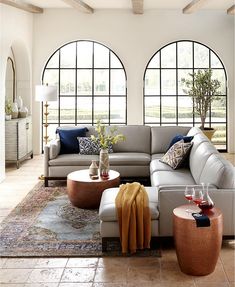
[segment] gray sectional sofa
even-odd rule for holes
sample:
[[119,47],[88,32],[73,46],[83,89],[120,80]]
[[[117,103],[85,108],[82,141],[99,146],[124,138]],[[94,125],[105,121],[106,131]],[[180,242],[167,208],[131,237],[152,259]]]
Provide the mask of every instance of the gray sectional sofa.
[[[120,142],[113,146],[113,153],[110,154],[110,167],[120,173],[121,177],[150,177],[151,186],[156,188],[156,192],[158,196],[159,222],[159,236],[172,236],[172,210],[179,205],[186,204],[183,194],[186,185],[193,185],[203,183],[211,183],[211,196],[216,205],[222,210],[224,218],[224,235],[235,235],[235,197],[234,168],[231,163],[224,159],[203,133],[197,128],[173,126],[157,127],[129,125],[127,126],[118,126],[117,132],[123,134],[126,138],[125,142]],[[98,155],[63,154],[59,155],[60,147],[60,139],[55,139],[45,146],[44,153],[44,166],[45,186],[50,179],[61,179],[66,177],[68,173],[77,170],[88,168],[92,159],[98,160]],[[159,160],[167,150],[172,139],[177,134],[194,136],[193,141],[193,145],[189,157],[189,167],[174,170],[169,166],[159,161]],[[89,131],[87,135],[95,134],[95,127],[88,127]]]

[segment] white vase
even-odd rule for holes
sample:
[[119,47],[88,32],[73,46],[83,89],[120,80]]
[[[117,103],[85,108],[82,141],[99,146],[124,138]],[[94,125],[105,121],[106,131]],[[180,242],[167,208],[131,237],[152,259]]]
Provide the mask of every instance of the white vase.
[[7,121],[11,120],[12,116],[11,114],[9,115],[10,114],[5,114],[5,120]]
[[101,149],[100,153],[99,162],[99,170],[101,178],[106,179],[109,177],[109,157],[108,150],[106,149]]
[[15,101],[16,101],[19,111],[23,106],[23,101],[20,95],[19,97],[17,97]]
[[24,106],[20,108],[19,112],[19,116],[20,118],[24,118],[28,115],[28,111],[27,107],[24,107]]
[[98,167],[95,160],[92,160],[92,162],[89,168],[89,175],[92,176],[97,176],[98,174]]
[[18,118],[19,113],[18,106],[16,102],[13,102],[12,107],[12,119],[14,119]]

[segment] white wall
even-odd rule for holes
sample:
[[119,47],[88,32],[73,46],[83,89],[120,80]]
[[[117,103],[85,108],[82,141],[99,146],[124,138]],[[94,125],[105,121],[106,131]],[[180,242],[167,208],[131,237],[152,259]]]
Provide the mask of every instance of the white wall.
[[16,93],[22,97],[26,106],[28,106],[31,110],[32,81],[32,40],[33,18],[32,14],[20,10],[6,5],[0,4],[0,182],[4,179],[5,175],[5,113],[4,109],[5,103],[5,85],[6,65],[8,56],[11,54],[11,46],[15,57],[16,63],[17,85]]
[[[235,108],[234,93],[234,72],[233,68],[234,58],[234,21],[232,16],[228,16],[224,11],[203,11],[190,15],[184,15],[179,11],[145,11],[144,15],[133,15],[130,11],[112,10],[97,10],[93,15],[83,14],[71,9],[47,9],[44,14],[35,15],[34,30],[34,50],[33,57],[34,85],[40,83],[42,70],[48,57],[60,46],[69,41],[83,39],[88,39],[100,42],[112,49],[119,56],[123,63],[127,72],[128,88],[128,124],[143,124],[143,75],[146,65],[150,58],[159,48],[168,43],[176,40],[185,39],[198,41],[207,45],[217,53],[223,61],[227,70],[229,87],[229,150],[234,152],[234,112]],[[34,152],[40,152],[40,142],[39,138],[40,132],[40,111],[39,104],[34,102],[33,107],[34,131]]]

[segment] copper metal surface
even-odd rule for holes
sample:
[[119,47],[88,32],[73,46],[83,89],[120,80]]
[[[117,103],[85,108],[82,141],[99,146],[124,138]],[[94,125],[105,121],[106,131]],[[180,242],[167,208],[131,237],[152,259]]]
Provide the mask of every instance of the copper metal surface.
[[67,188],[68,196],[72,204],[77,207],[82,208],[92,209],[99,208],[102,193],[105,189],[113,187],[118,187],[120,183],[120,174],[117,172],[111,170],[109,173],[110,177],[106,180],[98,179],[93,181],[89,176],[89,170],[83,170],[70,173],[67,178]]
[[186,208],[198,213],[199,209],[193,205],[184,205],[173,209],[173,225],[175,244],[178,261],[181,271],[187,274],[194,275],[206,275],[211,273],[214,271],[220,252],[222,242],[223,224],[222,212],[218,208],[214,208],[207,212],[207,214],[210,219],[211,227],[197,227],[195,219],[193,218],[191,214],[186,212]]

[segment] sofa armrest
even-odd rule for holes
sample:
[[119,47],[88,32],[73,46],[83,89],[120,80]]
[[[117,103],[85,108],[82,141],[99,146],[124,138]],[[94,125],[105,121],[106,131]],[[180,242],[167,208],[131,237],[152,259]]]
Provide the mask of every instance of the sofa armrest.
[[57,157],[60,152],[60,147],[61,147],[60,143],[60,139],[53,139],[55,140],[51,140],[48,145],[49,145],[49,159],[53,159]]
[[172,215],[173,209],[181,205],[186,204],[186,202],[184,196],[184,189],[178,190],[180,189],[161,189],[161,187],[158,191],[158,198],[159,218],[159,232],[160,236],[172,236],[173,234]]
[[[174,189],[169,190],[163,189],[158,190],[158,204],[160,217],[159,218],[159,232],[160,236],[173,236],[172,213],[174,208],[181,205],[187,204],[184,195],[184,189],[180,190]],[[223,235],[235,235],[235,189],[210,189],[210,195],[216,207],[220,208],[223,214],[224,224]]]
[[44,177],[48,177],[49,175],[49,171],[48,167],[49,163],[49,153],[50,147],[49,145],[45,145],[44,148],[44,158],[43,156],[44,162]]
[[47,177],[49,176],[49,170],[48,168],[49,164],[49,160],[53,159],[57,157],[60,151],[60,140],[58,139],[54,139],[44,146],[44,176]]

